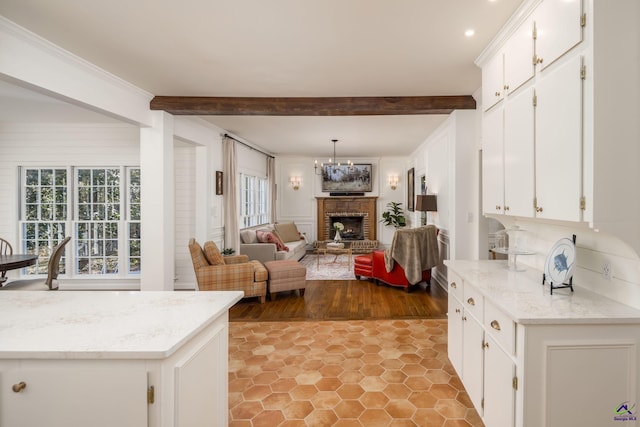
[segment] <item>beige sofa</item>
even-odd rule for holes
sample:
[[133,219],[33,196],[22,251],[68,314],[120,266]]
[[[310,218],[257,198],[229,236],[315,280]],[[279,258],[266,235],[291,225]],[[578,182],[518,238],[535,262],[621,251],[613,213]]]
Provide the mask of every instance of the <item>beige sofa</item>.
[[281,260],[293,260],[297,261],[304,257],[306,250],[306,239],[298,230],[294,223],[277,223],[258,226],[244,229],[240,231],[240,254],[246,255],[252,260],[258,260],[263,263],[268,261]]

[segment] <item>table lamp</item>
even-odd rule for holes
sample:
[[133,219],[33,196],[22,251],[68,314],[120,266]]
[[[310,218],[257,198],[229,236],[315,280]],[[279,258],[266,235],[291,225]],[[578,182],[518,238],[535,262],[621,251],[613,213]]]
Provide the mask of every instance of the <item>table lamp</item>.
[[[416,195],[416,205],[415,210],[423,212],[433,212],[437,211],[437,195]],[[423,222],[425,222],[421,225],[426,225],[426,214]]]

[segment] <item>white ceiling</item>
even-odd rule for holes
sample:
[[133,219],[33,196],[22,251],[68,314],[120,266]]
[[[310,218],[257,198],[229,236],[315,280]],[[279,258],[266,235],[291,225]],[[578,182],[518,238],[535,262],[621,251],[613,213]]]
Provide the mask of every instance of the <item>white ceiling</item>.
[[[517,0],[220,0],[1,0],[0,14],[32,32],[155,95],[196,96],[300,97],[472,95],[481,85],[480,70],[472,63],[522,1]],[[363,156],[409,155],[446,117],[441,115],[411,116],[321,117],[208,116],[204,118],[230,132],[275,154],[328,155],[332,149],[331,138],[339,139],[338,155]],[[3,83],[0,87],[0,120],[39,120],[53,102]],[[19,109],[6,107],[8,97],[20,105]],[[91,114],[83,114],[78,120],[91,121]],[[463,35],[468,28],[476,31],[473,37]],[[45,102],[31,110],[29,103]]]

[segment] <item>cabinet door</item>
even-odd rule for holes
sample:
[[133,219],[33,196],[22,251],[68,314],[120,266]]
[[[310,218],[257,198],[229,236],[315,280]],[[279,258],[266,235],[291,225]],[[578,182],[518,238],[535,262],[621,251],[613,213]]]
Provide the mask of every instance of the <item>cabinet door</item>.
[[[65,363],[47,362],[24,362],[20,368],[3,372],[0,381],[2,396],[0,407],[0,425],[15,427],[52,426],[79,427],[109,427],[118,426],[147,427],[147,371],[141,366],[127,366],[116,361],[111,362],[113,366],[98,365],[83,361]],[[12,386],[23,382],[26,386],[22,391],[12,392]]]
[[536,44],[536,54],[542,70],[549,66],[560,57],[582,41],[581,8],[581,1],[577,0],[570,1],[564,0],[544,0],[540,6],[535,10],[535,22],[537,35]]
[[452,365],[460,377],[462,377],[462,341],[463,337],[462,330],[462,304],[455,298],[450,295],[448,299],[448,356]]
[[533,201],[534,197],[534,179],[535,175],[534,166],[534,122],[533,89],[527,90],[509,98],[508,103],[505,107],[504,142],[504,214],[525,217],[534,217]]
[[485,379],[484,386],[484,415],[483,419],[486,426],[497,427],[513,427],[515,422],[515,391],[513,387],[513,380],[515,373],[515,365],[513,361],[497,344],[490,335],[485,336],[484,366],[485,370],[484,375]]
[[529,18],[520,26],[510,39],[506,42],[504,54],[504,86],[506,94],[510,95],[522,85],[533,77],[535,68],[533,62],[534,50],[533,27],[533,19]]
[[484,332],[481,323],[477,321],[474,317],[465,312],[463,315],[463,355],[462,360],[463,370],[462,379],[466,390],[473,404],[480,414],[482,414],[483,382],[483,346]]
[[573,221],[581,221],[580,199],[582,195],[582,82],[580,75],[582,57],[577,56],[553,71],[543,75],[536,86],[537,100],[535,128],[536,132],[535,142],[536,156],[536,194],[538,210],[536,217],[550,219]]
[[228,426],[228,329],[225,325],[220,325],[215,331],[207,343],[200,347],[177,363],[174,369],[175,375],[175,427],[215,426]]
[[503,212],[502,208],[504,204],[504,180],[503,157],[503,109],[501,106],[488,112],[484,113],[482,133],[482,153],[483,183],[482,187],[483,191],[483,212],[494,214]]
[[504,73],[503,62],[503,53],[498,53],[482,67],[482,92],[483,108],[485,112],[501,100],[503,99],[504,93],[504,84],[503,77]]

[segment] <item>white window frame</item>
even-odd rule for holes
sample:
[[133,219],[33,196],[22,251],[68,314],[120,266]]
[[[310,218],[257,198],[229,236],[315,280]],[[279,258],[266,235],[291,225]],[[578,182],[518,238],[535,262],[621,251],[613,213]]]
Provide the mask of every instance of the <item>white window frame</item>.
[[[63,224],[64,234],[72,237],[64,256],[60,272],[60,277],[73,278],[82,278],[83,280],[132,278],[139,277],[141,269],[130,271],[131,251],[130,224],[141,223],[139,219],[131,218],[131,192],[130,177],[133,170],[140,170],[140,166],[102,166],[98,165],[90,166],[32,166],[26,165],[20,167],[20,204],[21,208],[19,226],[20,239],[23,251],[28,252],[25,230],[26,225],[31,222],[44,223],[49,221],[38,221],[26,220],[26,175],[28,170],[65,170],[67,175],[66,191],[67,199],[67,218],[63,221],[57,221]],[[79,188],[78,171],[83,169],[96,170],[118,169],[119,173],[119,219],[112,221],[105,219],[96,222],[114,223],[117,231],[117,271],[110,273],[89,274],[80,272],[78,266],[78,243],[77,226],[81,223],[97,223],[93,221],[80,220],[78,212],[79,206],[78,192]],[[31,277],[44,277],[46,273],[46,265],[47,257],[41,257],[36,266],[22,270],[22,274]],[[58,242],[54,238],[49,238],[46,246],[51,247]],[[134,240],[139,241],[139,237]]]
[[268,223],[269,221],[269,214],[268,179],[244,173],[240,173],[240,217],[239,219],[240,229]]

